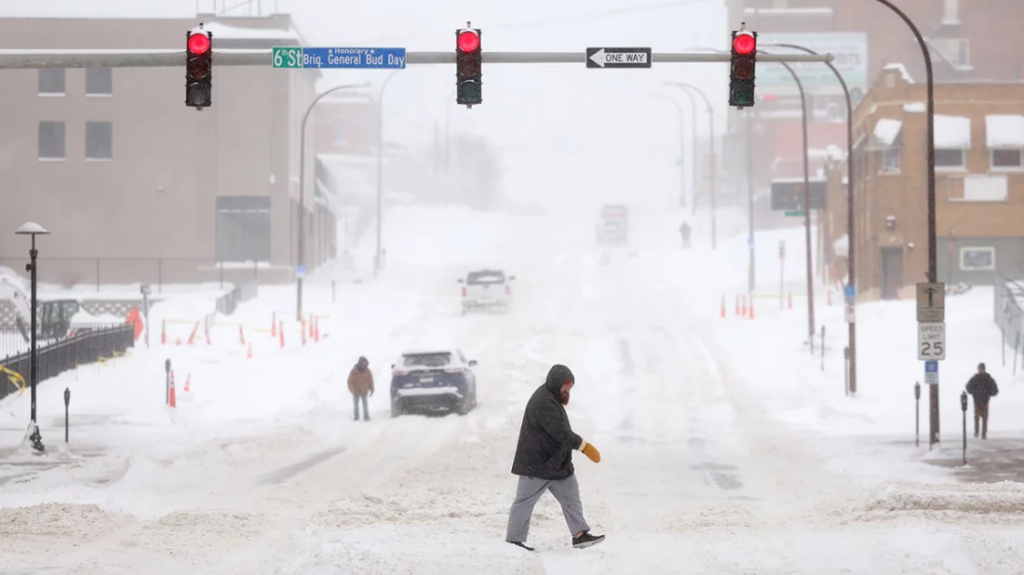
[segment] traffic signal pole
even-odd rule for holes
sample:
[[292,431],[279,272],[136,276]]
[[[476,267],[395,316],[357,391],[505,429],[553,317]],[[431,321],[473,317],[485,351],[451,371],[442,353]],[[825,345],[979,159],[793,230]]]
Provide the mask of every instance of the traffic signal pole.
[[[108,67],[124,68],[129,67],[180,67],[184,61],[186,51],[178,49],[94,50],[59,50],[0,50],[0,69],[30,69]],[[586,64],[586,52],[483,52],[482,62],[488,64]],[[216,53],[216,66],[272,66],[272,49],[240,50],[219,49]],[[731,57],[726,53],[652,53],[652,61],[656,63],[706,63],[729,62]],[[455,64],[456,56],[451,52],[407,52],[407,65],[440,64]],[[789,54],[779,55],[757,54],[758,62],[832,62],[833,55]]]

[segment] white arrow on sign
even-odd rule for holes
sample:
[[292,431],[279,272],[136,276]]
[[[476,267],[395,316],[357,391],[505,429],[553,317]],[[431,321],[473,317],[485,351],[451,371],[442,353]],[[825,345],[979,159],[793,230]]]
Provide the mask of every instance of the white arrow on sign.
[[603,47],[590,56],[590,60],[602,68],[607,64],[616,65],[625,65],[625,67],[646,67],[648,56],[647,53],[632,50],[628,51],[617,51],[607,52]]
[[602,48],[592,55],[590,59],[594,62],[600,67],[604,67],[605,59],[606,54],[604,49]]

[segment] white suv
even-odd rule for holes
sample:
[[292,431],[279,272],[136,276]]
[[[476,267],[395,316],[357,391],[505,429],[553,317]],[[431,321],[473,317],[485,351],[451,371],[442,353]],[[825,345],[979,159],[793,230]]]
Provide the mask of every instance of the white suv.
[[511,287],[510,282],[515,280],[515,276],[507,276],[500,270],[485,269],[469,272],[465,279],[460,278],[458,282],[463,285],[461,290],[462,308],[463,315],[474,309],[499,309],[503,311],[508,309],[511,299]]

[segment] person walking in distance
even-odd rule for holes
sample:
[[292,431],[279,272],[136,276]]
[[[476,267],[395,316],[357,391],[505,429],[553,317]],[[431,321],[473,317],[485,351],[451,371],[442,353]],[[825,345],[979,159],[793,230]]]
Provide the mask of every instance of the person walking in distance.
[[564,406],[569,403],[571,390],[574,385],[574,376],[567,366],[555,364],[549,371],[546,381],[533,393],[526,406],[511,472],[519,477],[517,492],[509,513],[506,541],[529,551],[535,550],[525,545],[534,507],[545,492],[550,491],[560,505],[571,534],[573,548],[585,548],[604,541],[605,535],[590,535],[590,528],[584,518],[578,483],[572,461],[572,451],[578,450],[596,463],[600,463],[600,454],[596,448],[573,432]]
[[988,374],[984,363],[978,363],[978,372],[970,379],[965,388],[968,393],[972,396],[974,405],[974,438],[979,437],[979,419],[981,419],[981,439],[987,439],[987,427],[989,420],[989,400],[998,394],[998,388],[994,379]]
[[690,226],[685,222],[683,222],[679,230],[682,237],[683,248],[690,248]]
[[349,390],[353,397],[354,420],[359,421],[359,404],[362,403],[364,421],[369,421],[370,417],[368,412],[367,395],[372,396],[374,392],[374,382],[372,373],[368,367],[368,360],[361,356],[358,361],[349,374],[348,383]]

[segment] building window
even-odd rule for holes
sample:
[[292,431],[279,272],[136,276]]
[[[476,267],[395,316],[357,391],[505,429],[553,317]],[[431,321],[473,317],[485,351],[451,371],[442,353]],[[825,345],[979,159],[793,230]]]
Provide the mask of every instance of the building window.
[[86,95],[93,96],[108,96],[112,95],[112,68],[86,68]]
[[112,160],[112,122],[86,122],[86,160]]
[[960,268],[964,271],[978,271],[995,270],[995,249],[992,247],[963,247],[960,251]]
[[939,168],[956,169],[962,169],[966,166],[964,162],[965,158],[964,151],[960,149],[935,149],[935,166]]
[[61,160],[65,159],[65,126],[64,122],[40,122],[38,134],[38,156],[40,160]]
[[65,69],[40,69],[38,72],[38,92],[41,95],[54,96],[61,96],[65,95]]
[[1022,158],[1022,150],[1018,149],[995,149],[990,151],[990,165],[993,170],[1021,169],[1024,165],[1024,158]]
[[882,172],[900,172],[901,166],[901,148],[897,147],[890,147],[882,150],[881,156],[882,160]]
[[270,196],[218,196],[216,200],[216,209],[215,254],[218,262],[269,262],[271,249]]

